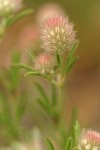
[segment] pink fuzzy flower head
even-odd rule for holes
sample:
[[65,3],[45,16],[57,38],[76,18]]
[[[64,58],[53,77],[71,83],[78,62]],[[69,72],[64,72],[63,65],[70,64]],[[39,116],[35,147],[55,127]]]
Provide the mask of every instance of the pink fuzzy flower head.
[[76,32],[73,29],[73,24],[71,23],[69,23],[69,21],[68,17],[56,16],[52,17],[51,17],[44,20],[41,26],[40,36],[41,38],[42,44],[42,48],[47,51],[49,52],[61,54],[65,52],[66,50],[70,50],[72,46],[74,41],[75,41]]
[[34,62],[34,66],[35,70],[36,70],[41,73],[44,74],[53,73],[53,69],[56,63],[56,60],[54,56],[50,54],[43,52],[45,53],[43,53],[36,58]]
[[81,137],[80,135],[79,144],[79,150],[100,150],[100,133],[94,131],[88,130],[87,131],[83,131]]

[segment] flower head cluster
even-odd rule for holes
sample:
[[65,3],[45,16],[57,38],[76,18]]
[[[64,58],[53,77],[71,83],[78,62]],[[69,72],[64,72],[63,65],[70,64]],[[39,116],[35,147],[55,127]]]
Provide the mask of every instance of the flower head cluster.
[[94,131],[88,130],[87,131],[83,131],[81,137],[80,135],[79,144],[79,150],[100,150],[100,133]]
[[22,0],[0,0],[0,15],[9,14],[9,13],[18,11],[22,6]]
[[40,35],[42,43],[42,48],[49,52],[61,54],[65,52],[66,50],[70,50],[72,46],[74,41],[75,41],[76,32],[73,29],[73,24],[71,23],[69,23],[69,21],[68,17],[58,16],[52,16],[52,17],[45,19],[42,24],[41,27]]
[[50,54],[43,52],[45,53],[40,54],[35,60],[34,62],[34,66],[35,70],[36,70],[41,73],[44,74],[48,73],[52,73],[53,71],[53,69],[56,63],[56,60],[54,56]]

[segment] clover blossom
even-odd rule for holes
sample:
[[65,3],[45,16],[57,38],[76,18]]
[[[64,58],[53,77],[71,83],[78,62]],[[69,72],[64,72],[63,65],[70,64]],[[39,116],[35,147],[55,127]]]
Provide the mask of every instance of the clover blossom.
[[90,130],[86,130],[88,131],[83,131],[79,139],[79,150],[100,150],[100,133]]
[[52,17],[45,19],[41,25],[40,33],[40,37],[42,42],[42,48],[46,51],[53,53],[56,53],[61,54],[68,50],[70,50],[72,46],[74,41],[75,41],[76,32],[73,29],[73,23],[70,23],[68,17],[60,16],[52,16]]
[[35,70],[36,70],[41,73],[44,74],[48,73],[52,73],[53,71],[54,65],[55,67],[56,61],[55,56],[52,55],[44,52],[45,53],[40,54],[35,60],[34,62],[34,66]]
[[3,15],[7,14],[18,11],[22,6],[22,0],[0,0],[0,15]]

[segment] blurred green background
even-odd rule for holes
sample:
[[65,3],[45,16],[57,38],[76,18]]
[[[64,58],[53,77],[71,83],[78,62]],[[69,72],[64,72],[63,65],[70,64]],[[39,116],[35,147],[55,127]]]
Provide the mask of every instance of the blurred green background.
[[[75,25],[74,27],[77,32],[77,37],[80,41],[78,49],[76,53],[81,57],[68,77],[65,88],[64,93],[65,99],[63,112],[66,125],[70,118],[73,107],[78,107],[79,111],[78,118],[82,126],[92,128],[100,131],[100,114],[99,116],[100,110],[100,0],[44,0],[24,0],[25,7],[30,7],[34,9],[34,14],[24,18],[8,29],[0,46],[0,65],[3,70],[10,67],[10,59],[13,49],[17,49],[21,51],[22,57],[22,61],[24,62],[28,61],[25,49],[33,48],[34,53],[38,53],[38,41],[37,39],[38,35],[36,27],[36,22],[38,14],[40,9],[46,5],[56,4],[60,6],[64,10],[71,20]],[[30,91],[31,99],[37,94],[34,89],[34,94],[31,88],[33,86],[31,82],[35,80],[34,77],[30,77],[23,79],[23,76],[20,84],[20,88],[22,86]],[[38,125],[38,121],[33,121],[38,119],[34,117],[34,118],[31,117],[23,123],[29,122],[25,125],[31,128],[32,123]],[[1,84],[0,88],[3,89],[2,84]],[[44,86],[48,86],[45,84],[44,82]],[[39,117],[39,114],[36,115]],[[67,100],[66,98],[67,95]],[[41,115],[40,118],[41,120]]]

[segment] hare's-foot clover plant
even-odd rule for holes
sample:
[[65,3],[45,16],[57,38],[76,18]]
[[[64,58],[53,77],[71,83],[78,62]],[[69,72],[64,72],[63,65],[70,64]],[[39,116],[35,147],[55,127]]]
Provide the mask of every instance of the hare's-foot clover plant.
[[0,37],[2,38],[7,28],[18,21],[19,20],[25,16],[26,16],[33,12],[34,11],[30,8],[28,9],[24,9],[23,0],[0,0]]
[[[45,79],[50,83],[52,90],[52,94],[51,99],[48,95],[39,82],[35,84],[42,98],[39,98],[38,101],[39,103],[48,115],[55,126],[58,128],[62,121],[63,98],[63,94],[62,92],[66,77],[73,66],[78,59],[78,56],[74,56],[74,54],[78,46],[79,42],[76,38],[76,32],[74,29],[73,23],[69,21],[68,17],[61,16],[55,15],[45,19],[39,26],[40,34],[41,45],[39,47],[43,49],[43,53],[42,53],[37,56],[33,56],[33,54],[32,53],[28,51],[28,53],[31,57],[33,62],[31,66],[29,65],[18,63],[14,64],[27,70],[28,70],[25,74],[25,76],[30,75],[36,75]],[[50,140],[46,139],[47,142],[50,147],[51,144],[53,149],[53,146]],[[66,60],[64,60],[64,55],[66,56]],[[66,145],[69,145],[69,141],[68,144]]]

